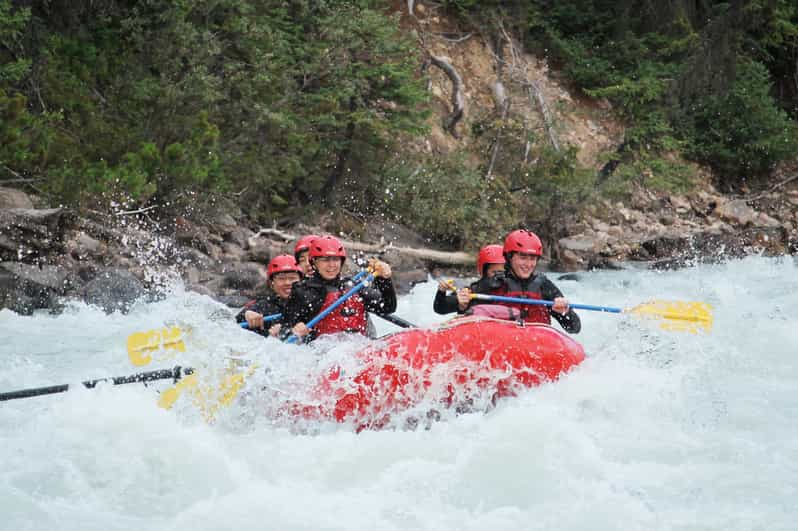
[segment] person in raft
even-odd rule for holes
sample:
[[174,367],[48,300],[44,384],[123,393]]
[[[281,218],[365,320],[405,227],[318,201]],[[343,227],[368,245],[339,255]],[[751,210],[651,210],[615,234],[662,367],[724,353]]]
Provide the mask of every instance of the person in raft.
[[361,289],[323,319],[311,330],[305,324],[325,309],[330,306],[353,286],[351,278],[342,278],[341,274],[346,258],[346,253],[342,244],[337,238],[330,236],[321,236],[314,239],[309,250],[309,260],[313,273],[294,285],[286,305],[282,324],[284,330],[306,340],[312,340],[320,335],[341,332],[357,333],[366,335],[368,326],[367,311],[383,315],[392,313],[396,310],[397,298],[391,278],[391,267],[386,263],[373,258],[369,262],[369,266],[374,272],[375,277],[372,285]]
[[313,240],[319,236],[316,235],[306,235],[298,240],[294,249],[294,256],[297,263],[302,269],[305,275],[310,275],[313,271],[309,261],[309,252],[310,246]]
[[[481,279],[472,284],[470,288],[462,288],[453,291],[451,285],[440,279],[433,305],[434,311],[439,314],[462,313],[467,309],[471,300],[470,294],[480,282],[489,282],[498,274],[503,274],[506,261],[503,254],[503,247],[497,244],[485,245],[479,252],[477,259],[477,272]],[[498,287],[497,282],[492,282]]]
[[248,325],[248,329],[262,335],[278,336],[281,326],[278,321],[269,322],[269,326],[265,325],[263,317],[278,314],[283,314],[292,286],[304,276],[302,268],[298,264],[293,256],[286,254],[274,257],[267,266],[269,293],[265,296],[249,302],[236,317],[236,322],[240,323],[246,321]]
[[581,329],[581,322],[577,314],[570,308],[567,300],[553,282],[541,273],[535,273],[538,260],[542,254],[542,243],[535,233],[525,230],[515,230],[507,235],[503,248],[503,254],[506,261],[504,273],[487,279],[483,278],[470,288],[474,293],[553,301],[553,306],[532,305],[471,299],[467,313],[482,314],[475,308],[481,304],[508,306],[512,315],[505,317],[512,319],[518,318],[526,322],[551,324],[551,317],[555,318],[566,332],[577,334]]

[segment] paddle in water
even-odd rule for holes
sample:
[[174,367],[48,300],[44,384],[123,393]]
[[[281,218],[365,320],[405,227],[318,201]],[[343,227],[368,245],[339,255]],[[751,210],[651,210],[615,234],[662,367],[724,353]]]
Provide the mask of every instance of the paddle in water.
[[[119,385],[133,383],[143,383],[165,379],[179,380],[184,376],[193,375],[194,369],[190,368],[183,368],[177,366],[172,369],[167,369],[144,372],[127,376],[103,378],[91,380],[83,381],[82,385],[87,388],[91,389],[95,388],[98,383],[105,382],[109,382],[114,385]],[[0,401],[10,400],[59,393],[68,391],[70,387],[69,383],[51,386],[25,389],[10,392],[0,393]]]

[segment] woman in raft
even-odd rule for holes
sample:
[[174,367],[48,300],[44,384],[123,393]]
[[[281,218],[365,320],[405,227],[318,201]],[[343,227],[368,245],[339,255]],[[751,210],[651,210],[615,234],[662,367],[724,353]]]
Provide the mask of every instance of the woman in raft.
[[352,278],[340,276],[346,259],[346,252],[342,244],[337,238],[330,236],[319,236],[312,240],[308,253],[308,259],[313,272],[294,285],[286,305],[282,323],[284,334],[291,333],[307,341],[314,339],[320,335],[343,332],[367,334],[368,324],[367,311],[383,315],[392,313],[396,310],[397,298],[391,278],[392,273],[389,264],[376,259],[369,260],[369,266],[375,277],[372,285],[361,289],[318,323],[311,331],[305,324],[330,306],[353,286]]

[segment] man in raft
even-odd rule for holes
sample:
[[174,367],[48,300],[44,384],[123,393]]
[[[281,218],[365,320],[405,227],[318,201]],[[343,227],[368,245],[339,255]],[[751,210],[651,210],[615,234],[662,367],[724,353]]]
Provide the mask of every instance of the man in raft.
[[437,314],[462,313],[467,309],[471,300],[470,294],[480,282],[490,283],[492,278],[498,274],[503,274],[506,261],[503,252],[503,247],[497,244],[485,245],[479,252],[477,259],[477,270],[480,280],[471,284],[470,288],[463,288],[453,291],[452,286],[443,280],[439,280],[439,287],[434,300],[433,308]]
[[279,334],[281,327],[279,323],[271,325],[267,328],[264,324],[264,317],[276,314],[282,314],[294,283],[300,280],[304,275],[302,268],[298,265],[294,257],[287,254],[275,256],[267,266],[269,294],[248,303],[236,317],[236,322],[240,323],[246,321],[248,325],[248,329],[262,335],[270,335],[275,337]]
[[313,272],[303,280],[294,284],[284,312],[283,323],[284,330],[289,330],[299,338],[313,339],[319,335],[341,332],[348,332],[366,335],[368,326],[367,311],[383,315],[392,313],[396,310],[397,298],[391,278],[391,267],[386,263],[376,259],[369,260],[369,266],[374,272],[375,277],[372,286],[361,289],[330,314],[323,319],[311,330],[305,324],[332,304],[352,287],[351,278],[341,278],[342,267],[346,259],[346,253],[342,244],[337,238],[330,236],[321,236],[314,239],[310,246],[308,258]]
[[500,305],[510,307],[521,320],[532,323],[551,324],[551,317],[555,318],[566,332],[577,334],[581,329],[581,323],[577,314],[570,308],[567,300],[553,282],[541,273],[535,273],[538,260],[542,254],[542,243],[535,233],[525,230],[516,230],[508,233],[503,246],[503,254],[506,261],[504,273],[490,278],[484,277],[470,287],[472,292],[510,297],[553,301],[553,306],[531,305],[519,303],[484,301],[476,299],[470,300],[469,310],[475,313],[474,306],[481,304]]

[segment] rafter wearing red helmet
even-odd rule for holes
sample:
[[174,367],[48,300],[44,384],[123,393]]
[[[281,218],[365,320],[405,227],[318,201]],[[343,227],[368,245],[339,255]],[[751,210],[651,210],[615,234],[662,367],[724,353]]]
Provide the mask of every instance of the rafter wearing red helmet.
[[391,278],[392,273],[389,264],[373,258],[369,264],[375,275],[373,285],[359,291],[317,324],[311,332],[305,324],[331,305],[353,285],[351,278],[342,278],[341,271],[346,259],[346,252],[341,241],[332,236],[319,236],[314,239],[309,249],[309,261],[313,273],[295,285],[286,306],[283,321],[283,329],[301,338],[313,339],[319,335],[343,332],[366,334],[368,323],[367,310],[382,315],[393,313],[396,308],[396,295]]
[[[439,314],[461,313],[468,308],[470,301],[470,291],[464,287],[453,292],[450,285],[440,280],[433,304],[434,311]],[[492,277],[504,271],[505,260],[502,246],[497,244],[483,246],[478,253],[477,262],[477,271],[480,278],[488,277]]]
[[278,336],[281,328],[279,324],[275,324],[266,329],[263,317],[269,315],[282,314],[294,283],[298,282],[303,277],[303,271],[293,256],[286,254],[274,257],[267,266],[269,293],[247,304],[236,317],[237,322],[247,322],[249,330],[264,335]]
[[472,292],[512,297],[555,301],[552,307],[511,303],[502,303],[474,300],[470,301],[469,307],[479,304],[499,304],[516,309],[525,322],[550,324],[553,316],[568,333],[578,333],[582,327],[579,317],[569,306],[567,300],[557,286],[542,273],[536,273],[537,263],[543,252],[543,247],[540,238],[534,233],[527,230],[516,230],[509,233],[504,241],[503,252],[506,263],[503,275],[482,279],[470,287]]
[[294,250],[294,257],[296,261],[302,268],[305,275],[310,275],[312,271],[309,260],[309,250],[312,243],[318,236],[316,235],[306,235],[299,239],[296,244]]

